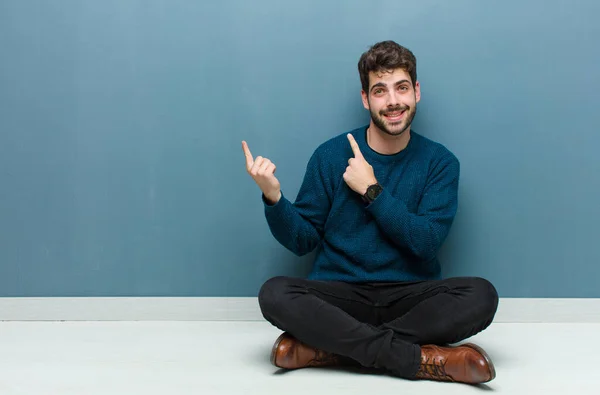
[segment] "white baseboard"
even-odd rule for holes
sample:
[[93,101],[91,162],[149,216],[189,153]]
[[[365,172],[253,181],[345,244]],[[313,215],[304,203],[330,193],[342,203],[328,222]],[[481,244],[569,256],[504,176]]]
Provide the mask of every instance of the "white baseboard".
[[157,321],[253,321],[263,319],[260,310],[257,297],[46,297],[34,298],[30,297],[16,298],[0,298],[0,321],[29,321],[33,320],[46,321]]
[[[0,297],[0,321],[220,321],[264,321],[256,297],[38,297]],[[600,323],[600,299],[567,299],[501,298],[494,322],[503,323],[562,323],[567,322]]]
[[566,298],[562,299],[556,298],[500,298],[499,307],[494,322],[513,323],[600,323],[600,298]]

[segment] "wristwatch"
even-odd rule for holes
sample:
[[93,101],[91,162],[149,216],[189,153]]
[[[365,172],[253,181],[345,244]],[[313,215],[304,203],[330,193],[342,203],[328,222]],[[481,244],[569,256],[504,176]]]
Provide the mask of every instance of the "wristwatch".
[[383,190],[382,186],[380,184],[376,183],[377,184],[370,185],[367,189],[366,193],[362,196],[364,202],[369,204],[373,202],[380,194]]

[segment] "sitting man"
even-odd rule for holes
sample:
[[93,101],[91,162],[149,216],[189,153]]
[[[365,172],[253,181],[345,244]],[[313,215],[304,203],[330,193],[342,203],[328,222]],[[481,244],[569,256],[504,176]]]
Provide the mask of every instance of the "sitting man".
[[261,156],[254,158],[246,142],[242,141],[248,172],[261,190],[267,222],[275,239],[299,257],[319,247],[309,278],[273,277],[263,284],[259,293],[259,303],[264,318],[284,332],[273,345],[271,360],[274,365],[288,369],[349,363],[381,369],[397,377],[483,384],[495,378],[495,369],[485,350],[471,343],[450,346],[487,328],[494,319],[499,297],[492,283],[478,277],[442,278],[437,254],[449,231],[457,210],[457,192],[459,181],[459,163],[456,157],[442,145],[412,131],[411,126],[420,97],[420,85],[417,80],[416,60],[412,52],[392,41],[384,41],[374,45],[360,57],[358,67],[362,88],[362,102],[371,115],[370,124],[336,136],[321,144],[311,156],[296,200],[292,204],[282,193],[273,162]]

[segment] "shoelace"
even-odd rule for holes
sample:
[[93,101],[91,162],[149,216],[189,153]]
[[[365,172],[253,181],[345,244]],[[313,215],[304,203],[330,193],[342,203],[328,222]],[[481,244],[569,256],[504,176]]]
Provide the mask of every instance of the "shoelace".
[[420,374],[433,379],[437,378],[452,381],[454,381],[452,377],[448,375],[445,369],[446,361],[442,361],[438,362],[433,358],[426,357],[425,361],[421,363],[421,368],[419,371]]

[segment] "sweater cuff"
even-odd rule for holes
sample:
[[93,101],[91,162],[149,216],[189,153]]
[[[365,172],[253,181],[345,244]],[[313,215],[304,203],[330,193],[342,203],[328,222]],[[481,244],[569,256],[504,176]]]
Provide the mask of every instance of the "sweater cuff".
[[279,200],[275,204],[271,204],[266,198],[264,194],[261,195],[261,200],[262,200],[265,212],[269,217],[281,217],[285,213],[288,204],[287,200],[281,191],[281,196]]
[[410,213],[405,203],[401,200],[396,198],[384,187],[379,196],[370,204],[365,209],[372,214],[377,219],[383,219],[390,220],[399,221],[401,226],[408,226],[409,217],[406,215]]
[[[277,205],[281,202],[281,198],[277,203],[273,204],[269,202],[263,192],[261,195],[261,199],[262,199],[264,205],[268,207],[273,207]],[[283,195],[282,193],[282,197],[283,199]]]

